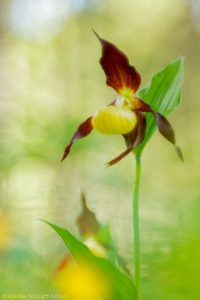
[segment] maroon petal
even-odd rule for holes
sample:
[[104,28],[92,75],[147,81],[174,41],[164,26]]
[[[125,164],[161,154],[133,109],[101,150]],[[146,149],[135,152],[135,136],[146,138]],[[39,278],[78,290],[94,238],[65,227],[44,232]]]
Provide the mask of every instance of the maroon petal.
[[107,166],[111,166],[117,163],[130,153],[134,148],[141,144],[144,139],[145,135],[146,127],[146,119],[143,113],[137,112],[137,126],[129,133],[125,135],[124,136],[125,141],[127,146],[127,149],[118,156],[109,162],[108,161]]
[[124,89],[129,89],[134,92],[136,92],[140,86],[141,80],[140,74],[137,71],[134,66],[131,66],[127,57],[121,50],[111,43],[103,39],[94,31],[95,34],[101,43],[102,47],[102,56],[100,60],[100,63],[104,71],[107,78],[106,82],[108,86],[110,86],[115,89],[119,93]]
[[175,134],[174,130],[172,126],[166,118],[161,114],[157,112],[154,113],[154,114],[156,122],[157,125],[160,133],[171,143],[175,146],[175,149],[177,154],[182,161],[184,160],[183,157],[182,151],[181,150],[176,144]]
[[168,120],[161,114],[157,112],[155,112],[154,115],[155,115],[156,123],[160,132],[167,140],[173,144],[175,144],[175,134],[174,130]]
[[144,139],[146,130],[146,119],[143,113],[139,112],[135,112],[137,117],[137,124],[136,128],[135,128],[129,133],[125,135],[124,136],[125,141],[128,149],[130,146],[131,148],[135,148],[136,147],[140,144],[141,144]]
[[63,156],[61,161],[62,161],[67,157],[70,152],[72,146],[74,142],[80,139],[85,137],[90,134],[93,128],[92,123],[92,117],[90,117],[87,119],[82,123],[80,125],[72,137],[69,144],[68,144],[66,148]]
[[128,148],[118,156],[112,160],[105,164],[108,166],[108,167],[113,165],[117,163],[130,153],[132,150],[132,148]]
[[183,155],[181,150],[176,144],[175,133],[173,128],[167,119],[161,114],[157,112],[154,112],[150,105],[146,103],[138,97],[137,96],[133,96],[133,106],[136,111],[147,112],[149,112],[153,113],[154,117],[155,117],[156,123],[160,133],[170,142],[175,146],[175,150],[177,154],[182,161],[184,161]]

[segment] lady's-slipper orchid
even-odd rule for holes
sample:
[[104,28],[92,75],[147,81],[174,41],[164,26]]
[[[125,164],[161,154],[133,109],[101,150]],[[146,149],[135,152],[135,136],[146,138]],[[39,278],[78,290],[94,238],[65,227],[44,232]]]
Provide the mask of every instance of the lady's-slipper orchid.
[[158,112],[153,111],[151,106],[135,95],[141,83],[141,78],[135,67],[130,65],[128,59],[124,53],[111,43],[103,39],[95,32],[94,32],[101,44],[102,48],[102,54],[100,62],[106,76],[106,84],[116,90],[119,95],[119,97],[106,107],[100,109],[96,113],[85,120],[78,128],[76,132],[75,132],[65,150],[62,160],[64,160],[68,155],[74,142],[89,135],[93,129],[95,129],[104,134],[119,134],[124,137],[127,149],[114,159],[108,163],[109,166],[118,162],[128,154],[136,147],[142,143],[145,137],[146,123],[145,112],[153,114],[160,133],[170,142],[174,145],[177,153],[182,160],[182,154],[180,149],[176,146],[175,133],[169,121],[162,115]]
[[55,285],[62,296],[67,299],[72,300],[93,300],[110,299],[109,295],[112,293],[111,287],[108,281],[103,273],[99,271],[96,267],[86,262],[81,262],[80,261],[78,265],[71,256],[65,258],[56,271],[53,278]]
[[[59,264],[55,271],[53,278],[54,282],[61,294],[71,300],[90,300],[103,299],[107,298],[110,291],[109,282],[105,278],[104,274],[103,274],[89,262],[86,260],[76,263],[75,260],[71,254],[67,254],[64,258]],[[103,258],[107,258],[109,254],[108,252],[109,248],[108,245],[104,245],[98,238],[98,234],[102,225],[97,221],[95,214],[87,207],[86,198],[84,194],[82,194],[81,199],[82,205],[82,209],[81,213],[77,219],[77,222],[82,240],[82,241],[90,250],[95,256]]]

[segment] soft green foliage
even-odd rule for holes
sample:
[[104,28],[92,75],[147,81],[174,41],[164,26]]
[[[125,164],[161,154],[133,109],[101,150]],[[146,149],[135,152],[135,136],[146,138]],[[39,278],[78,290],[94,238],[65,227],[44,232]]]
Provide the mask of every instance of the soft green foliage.
[[113,265],[105,259],[98,257],[92,254],[88,247],[74,237],[68,230],[61,228],[54,224],[47,222],[45,223],[49,224],[53,228],[62,239],[70,252],[77,262],[84,262],[97,268],[105,277],[110,283],[112,287],[113,291],[111,298],[108,300],[132,300],[136,299],[136,292],[132,282],[129,278],[120,271]]
[[[168,114],[179,106],[181,102],[181,96],[180,94],[183,81],[184,69],[184,59],[185,58],[181,57],[170,63],[164,68],[154,75],[148,84],[143,88],[139,92],[139,97],[145,101],[146,103],[150,104],[154,111],[158,112],[164,115]],[[156,125],[154,116],[150,113],[146,113],[147,126],[145,138],[143,142],[135,151],[135,153],[141,153],[147,143],[156,129]]]
[[[52,262],[46,260],[31,249],[29,247],[20,249],[14,248],[9,251],[0,257],[0,279],[0,299],[8,299],[12,297],[8,295],[16,295],[23,295],[34,294],[37,289],[39,294],[56,294],[56,288],[52,284],[47,274],[51,274],[53,269]],[[20,276],[16,276],[17,273]]]

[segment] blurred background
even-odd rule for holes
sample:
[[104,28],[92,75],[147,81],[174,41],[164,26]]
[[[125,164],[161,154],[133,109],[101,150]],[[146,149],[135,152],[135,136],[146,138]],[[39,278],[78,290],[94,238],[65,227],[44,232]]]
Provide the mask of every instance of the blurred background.
[[107,104],[115,98],[115,91],[105,85],[105,76],[98,62],[101,52],[100,45],[91,29],[93,28],[103,37],[118,45],[128,56],[131,62],[141,73],[143,86],[147,83],[152,74],[178,56],[185,56],[185,82],[182,93],[183,103],[179,110],[170,115],[169,119],[176,130],[177,140],[184,153],[185,163],[180,163],[175,154],[173,147],[156,132],[146,148],[143,157],[141,204],[142,271],[143,299],[173,300],[198,299],[200,292],[199,280],[200,272],[199,250],[200,246],[200,160],[199,119],[200,103],[199,99],[200,65],[200,0],[123,0],[0,0],[0,7],[0,168],[0,295],[11,294],[43,293],[48,294],[57,292],[51,281],[51,276],[66,250],[61,241],[50,228],[38,219],[45,219],[68,228],[77,235],[76,219],[80,211],[80,195],[82,191],[86,192],[89,207],[96,212],[99,221],[109,223],[120,253],[126,260],[130,268],[133,269],[131,221],[132,214],[131,209],[134,161],[130,155],[114,167],[106,169],[104,164],[125,149],[123,141],[119,136],[109,137],[95,133],[75,145],[69,158],[61,164],[60,160],[67,142],[79,123],[95,112],[98,108]]

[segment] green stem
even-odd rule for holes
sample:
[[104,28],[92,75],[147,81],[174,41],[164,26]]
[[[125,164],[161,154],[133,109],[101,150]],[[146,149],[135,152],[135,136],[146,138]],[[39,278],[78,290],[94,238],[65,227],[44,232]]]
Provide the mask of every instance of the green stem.
[[139,216],[139,192],[140,188],[141,168],[141,159],[140,155],[135,154],[135,164],[136,162],[135,169],[135,178],[133,196],[133,222],[134,242],[134,247],[135,267],[135,284],[137,292],[138,298],[137,296],[137,300],[141,300],[141,264],[140,243],[140,237]]

